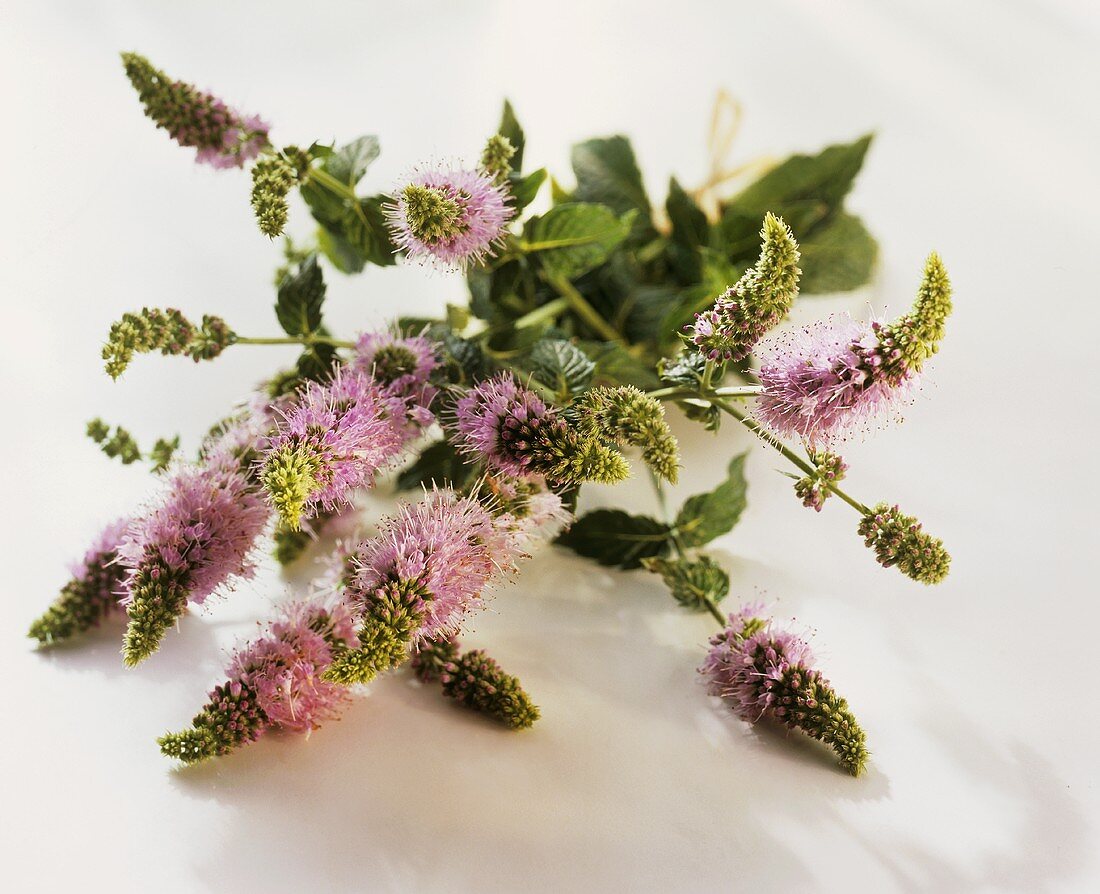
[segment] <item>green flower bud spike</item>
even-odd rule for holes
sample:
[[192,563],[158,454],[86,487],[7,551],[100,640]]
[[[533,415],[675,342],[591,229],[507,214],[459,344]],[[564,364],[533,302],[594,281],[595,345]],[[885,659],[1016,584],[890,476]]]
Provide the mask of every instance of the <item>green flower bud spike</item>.
[[421,587],[415,581],[392,583],[379,590],[357,633],[360,644],[358,648],[338,651],[323,676],[325,680],[346,685],[367,683],[383,672],[393,669],[408,659],[410,643],[423,618],[420,608],[424,595]]
[[507,178],[511,170],[511,160],[517,151],[505,135],[495,134],[488,140],[481,156],[480,165],[481,169],[494,178],[494,182],[500,182]]
[[235,681],[218,685],[210,694],[209,701],[194,719],[190,728],[177,733],[169,733],[156,740],[163,754],[187,764],[197,763],[212,757],[224,755],[256,739],[267,723],[267,717],[257,701],[255,690],[246,684]]
[[480,712],[515,730],[530,728],[540,717],[540,711],[521,686],[517,678],[504,672],[497,663],[482,650],[472,650],[444,664],[439,677],[444,695],[464,706]]
[[874,507],[861,519],[858,530],[868,547],[874,550],[877,560],[885,567],[897,566],[902,573],[914,580],[928,585],[940,583],[948,574],[951,559],[941,540],[925,533],[916,518],[902,513],[899,508],[883,502]]
[[660,477],[672,483],[678,479],[679,459],[678,445],[665,420],[663,405],[631,385],[614,388],[594,388],[583,395],[571,406],[569,414],[583,437],[603,438],[617,444],[627,444],[641,448],[644,461]]
[[188,355],[196,362],[215,358],[227,347],[236,341],[236,335],[220,317],[204,315],[201,326],[196,327],[178,310],[170,308],[164,310],[145,308],[138,313],[127,313],[111,326],[102,354],[107,373],[115,380],[125,371],[135,354],[150,353],[157,350],[163,355]]
[[279,515],[282,528],[288,531],[300,531],[303,510],[310,495],[321,486],[318,477],[321,465],[319,458],[308,450],[308,445],[304,444],[289,444],[269,455],[264,464],[261,474],[261,481]]
[[911,311],[878,329],[880,352],[883,357],[882,372],[888,381],[898,382],[909,373],[919,372],[926,360],[936,353],[946,331],[945,323],[952,310],[952,289],[944,264],[934,251],[927,259],[917,298]]
[[168,629],[173,626],[186,609],[188,598],[188,592],[182,581],[168,569],[155,567],[148,569],[143,569],[129,586],[132,598],[126,609],[129,620],[123,641],[123,661],[129,667],[135,666],[155,652]]
[[252,167],[251,205],[261,232],[273,239],[283,233],[288,219],[289,209],[287,198],[291,190],[309,174],[310,154],[292,146],[279,153],[263,155]]

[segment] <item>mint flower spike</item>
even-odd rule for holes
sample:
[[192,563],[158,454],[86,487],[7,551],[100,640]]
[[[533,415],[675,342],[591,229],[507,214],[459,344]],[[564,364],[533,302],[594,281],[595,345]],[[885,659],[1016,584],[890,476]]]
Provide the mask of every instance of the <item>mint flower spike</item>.
[[380,674],[398,666],[408,659],[410,646],[416,631],[422,626],[424,619],[424,597],[428,595],[416,581],[399,581],[384,585],[373,594],[357,632],[358,647],[338,650],[330,666],[323,673],[323,680],[343,685],[368,683]]
[[237,650],[227,670],[227,679],[210,692],[208,701],[186,730],[166,734],[157,740],[163,754],[189,764],[225,754],[251,743],[272,729],[306,734],[337,715],[349,696],[345,688],[322,679],[335,653],[356,645],[351,612],[342,604],[295,602],[286,607],[260,638]]
[[263,155],[252,168],[252,178],[251,205],[261,232],[273,239],[282,234],[287,223],[289,212],[287,197],[292,189],[303,181],[308,174],[311,158],[309,153],[292,146],[279,152]]
[[940,539],[925,533],[916,518],[902,513],[898,507],[881,502],[860,520],[858,531],[868,547],[874,550],[876,558],[883,567],[895,566],[909,578],[927,585],[938,584],[945,579],[949,571],[951,558]]
[[455,636],[423,642],[412,660],[413,671],[421,682],[428,683],[440,681],[444,695],[464,706],[480,712],[514,729],[527,729],[540,718],[540,712],[523,689],[516,677],[506,674],[495,661],[482,650],[472,650],[460,655],[459,642]]
[[718,298],[710,310],[697,314],[694,323],[685,327],[685,339],[696,345],[704,356],[711,360],[738,361],[749,355],[757,342],[786,317],[798,292],[800,251],[793,234],[781,218],[769,213],[765,216],[760,236],[763,244],[757,262],[745,272],[739,280]]
[[890,383],[897,383],[909,376],[920,372],[925,361],[937,352],[946,331],[945,323],[952,310],[952,286],[942,261],[937,253],[932,252],[926,261],[918,294],[911,311],[889,323],[876,327],[879,344],[876,352],[881,359],[881,373]]
[[762,614],[763,606],[755,603],[729,616],[728,626],[710,640],[710,650],[700,672],[707,679],[709,692],[726,700],[742,719],[752,724],[767,717],[802,732],[832,748],[844,769],[858,777],[865,768],[868,757],[865,734],[845,701],[814,666],[814,658],[805,640],[791,632],[774,628],[773,622]]
[[490,137],[483,150],[480,162],[480,168],[493,178],[494,182],[499,183],[506,180],[511,170],[511,160],[517,151],[508,138],[498,133]]
[[814,473],[797,480],[794,486],[795,493],[802,501],[804,507],[820,512],[826,499],[832,495],[831,485],[843,480],[849,467],[841,456],[825,450],[815,450],[811,448],[808,452],[808,457],[815,469]]
[[116,381],[127,368],[135,355],[157,351],[164,355],[187,355],[197,362],[216,358],[227,347],[235,343],[237,336],[220,317],[204,314],[200,327],[193,324],[177,309],[143,308],[139,313],[126,313],[111,326],[106,343],[101,352],[106,371]]
[[679,455],[678,444],[665,420],[664,407],[659,401],[645,394],[633,386],[621,386],[613,388],[594,388],[584,393],[571,405],[568,415],[578,428],[582,438],[602,438],[612,442],[640,447],[644,460],[658,476],[672,483],[676,483],[679,469]]
[[235,167],[239,168],[259,154],[268,143],[269,126],[257,116],[242,114],[228,107],[222,100],[189,84],[171,79],[142,56],[135,53],[121,53],[126,74],[138,95],[147,116],[182,146],[197,149],[196,161],[221,169]]
[[125,568],[117,562],[118,548],[129,525],[128,519],[121,519],[106,526],[73,569],[73,575],[44,614],[31,624],[28,635],[44,647],[65,641],[94,627],[109,616],[123,614],[118,595],[125,576]]

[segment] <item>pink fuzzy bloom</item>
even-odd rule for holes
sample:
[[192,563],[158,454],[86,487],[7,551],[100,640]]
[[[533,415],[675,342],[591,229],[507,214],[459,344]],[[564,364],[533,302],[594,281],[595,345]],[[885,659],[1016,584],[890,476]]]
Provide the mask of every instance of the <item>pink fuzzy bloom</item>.
[[229,669],[229,680],[252,689],[269,727],[296,732],[306,732],[318,728],[323,721],[335,717],[349,695],[345,687],[322,680],[321,676],[332,660],[334,648],[358,646],[354,631],[355,621],[346,606],[338,602],[327,608],[298,601],[286,607],[264,636],[247,645],[234,656]]
[[515,477],[525,477],[534,458],[529,450],[541,431],[559,423],[556,412],[531,391],[518,385],[509,373],[502,374],[482,382],[461,398],[456,405],[455,426],[458,434],[454,445],[475,457],[483,458],[490,468]]
[[409,423],[419,430],[429,427],[435,420],[431,407],[439,390],[429,383],[432,374],[440,364],[438,344],[423,336],[399,337],[389,330],[361,334],[356,343],[356,353],[350,364],[354,369],[371,376],[381,385],[385,395],[405,401]]
[[480,170],[440,169],[420,170],[394,192],[394,202],[385,206],[393,241],[411,259],[435,262],[448,267],[462,267],[481,261],[502,240],[506,225],[515,212],[506,203],[508,193],[488,174]]
[[233,110],[227,110],[227,123],[219,145],[200,147],[196,154],[196,163],[207,164],[217,169],[240,168],[257,157],[268,144],[269,125],[258,116],[243,116]]
[[260,461],[261,476],[271,498],[282,514],[296,528],[299,515],[312,516],[320,506],[329,512],[349,502],[353,490],[373,484],[376,473],[396,462],[408,437],[405,401],[385,394],[383,388],[370,376],[339,367],[328,384],[309,382],[300,393],[296,404],[285,412]]
[[531,475],[522,478],[490,478],[487,483],[499,503],[495,506],[497,525],[513,534],[518,549],[528,549],[540,542],[553,540],[561,530],[572,522],[573,515],[564,505],[561,496],[549,489],[543,476]]
[[494,576],[512,573],[521,554],[516,538],[477,501],[446,489],[429,492],[421,502],[405,505],[381,524],[379,535],[361,544],[349,561],[348,595],[357,610],[367,611],[376,592],[392,583],[415,583],[422,596],[423,621],[415,636],[415,640],[436,638],[456,632],[465,614],[482,606],[481,593]]
[[[83,582],[98,578],[108,571],[107,563],[112,562],[118,549],[130,527],[131,521],[127,518],[120,518],[110,523],[103,528],[89,547],[80,561],[72,564],[70,570],[73,580]],[[105,599],[110,594],[104,593]],[[117,602],[117,598],[109,601]]]
[[264,501],[241,472],[235,459],[227,453],[220,453],[199,465],[187,465],[177,470],[169,479],[165,496],[147,515],[131,524],[118,550],[120,560],[129,573],[125,583],[124,604],[134,597],[132,588],[136,581],[146,582],[167,576],[186,592],[190,601],[199,603],[233,577],[249,577],[254,570],[248,556],[265,525],[269,514]]
[[899,416],[901,408],[911,402],[919,380],[916,372],[903,372],[899,378],[881,374],[883,358],[878,335],[881,325],[856,321],[846,314],[840,314],[760,343],[755,351],[761,362],[759,377],[764,391],[757,399],[753,415],[777,437],[799,437],[812,448],[832,446],[857,432],[868,429],[879,419]]

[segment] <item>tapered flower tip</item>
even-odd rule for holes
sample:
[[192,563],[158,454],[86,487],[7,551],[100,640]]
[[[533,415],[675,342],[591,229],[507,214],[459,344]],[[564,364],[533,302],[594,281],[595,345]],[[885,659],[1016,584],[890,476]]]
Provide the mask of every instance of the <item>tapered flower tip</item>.
[[928,585],[941,583],[949,573],[951,558],[941,539],[932,536],[925,532],[915,517],[902,513],[898,506],[880,503],[861,519],[858,530],[865,540],[866,545],[875,552],[876,558],[883,567],[895,566],[908,577],[918,582]]
[[156,740],[162,754],[170,758],[176,759],[186,764],[197,763],[217,755],[217,746],[213,736],[209,731],[203,728],[190,728],[179,732],[166,734]]

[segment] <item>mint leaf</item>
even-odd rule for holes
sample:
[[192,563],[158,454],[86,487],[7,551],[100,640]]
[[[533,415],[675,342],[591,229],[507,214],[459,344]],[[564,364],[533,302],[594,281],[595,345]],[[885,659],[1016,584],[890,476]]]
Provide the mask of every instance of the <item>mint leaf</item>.
[[647,570],[660,575],[676,601],[689,610],[704,612],[709,610],[707,599],[717,604],[728,595],[730,583],[729,574],[708,556],[700,556],[697,560],[660,558],[656,557],[643,560],[642,564]]
[[332,152],[322,163],[322,168],[336,179],[353,188],[362,179],[372,162],[378,157],[380,150],[378,138],[370,135],[360,137]]
[[701,381],[707,361],[706,357],[700,352],[696,350],[685,350],[675,357],[660,360],[657,368],[661,382],[670,385],[697,388]]
[[399,474],[396,485],[399,490],[409,490],[421,487],[429,487],[433,484],[445,485],[461,489],[473,479],[476,467],[466,463],[464,457],[446,440],[434,443],[423,449],[415,461]]
[[600,509],[588,513],[576,521],[571,528],[558,537],[556,542],[587,558],[593,559],[600,564],[628,569],[640,567],[643,559],[663,555],[669,548],[670,527],[650,517],[633,515],[620,510]]
[[571,159],[578,186],[573,195],[573,201],[601,203],[608,206],[621,215],[631,211],[638,212],[634,222],[634,234],[641,242],[655,235],[652,223],[650,202],[629,140],[622,136],[586,140],[573,147]]
[[747,452],[733,458],[728,467],[727,478],[712,491],[690,497],[683,505],[674,522],[674,527],[681,544],[687,547],[701,546],[732,529],[747,505],[746,493],[747,487],[743,470]]
[[531,370],[535,379],[552,390],[559,402],[564,402],[587,387],[592,379],[596,365],[582,350],[569,341],[558,339],[544,339],[535,345],[527,360],[527,365]]
[[610,254],[629,235],[633,213],[627,213],[621,218],[610,208],[604,205],[585,203],[566,203],[554,207],[545,214],[529,220],[525,229],[525,238],[530,251],[536,252],[544,272],[549,276],[573,279],[605,262]]
[[512,198],[511,205],[515,210],[517,216],[534,200],[541,186],[548,176],[546,168],[541,168],[525,176],[513,171],[509,177],[509,187]]
[[280,325],[289,336],[302,336],[312,334],[320,328],[322,318],[321,314],[326,288],[316,254],[311,252],[301,263],[297,271],[286,275],[278,288],[275,310]]
[[801,242],[802,291],[809,293],[827,293],[849,291],[867,283],[872,275],[878,255],[878,243],[857,216],[842,212],[814,231],[811,236]]
[[503,106],[501,120],[497,130],[499,134],[507,138],[515,150],[511,160],[512,171],[521,171],[525,145],[525,137],[524,132],[517,119],[510,101],[506,99]]
[[696,248],[706,245],[708,240],[709,228],[706,216],[691,196],[686,193],[674,176],[670,180],[668,196],[666,202],[666,210],[671,226],[671,240],[687,248]]

